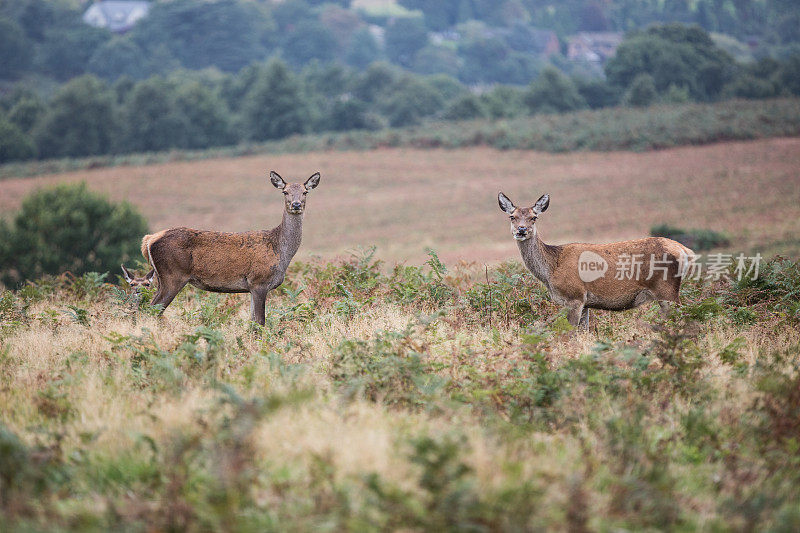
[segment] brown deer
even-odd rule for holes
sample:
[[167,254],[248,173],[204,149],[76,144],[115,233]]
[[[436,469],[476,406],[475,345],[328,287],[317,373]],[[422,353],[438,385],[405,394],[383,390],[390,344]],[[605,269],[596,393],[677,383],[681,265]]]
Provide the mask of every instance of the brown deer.
[[123,264],[121,266],[125,280],[134,291],[139,292],[139,290],[149,288],[153,281],[155,270],[151,269],[149,273],[142,277],[132,276]]
[[588,326],[588,309],[624,310],[633,308],[648,302],[657,301],[665,313],[669,311],[670,302],[679,303],[680,285],[695,257],[694,252],[678,242],[665,238],[655,237],[605,244],[573,243],[555,246],[544,243],[540,238],[535,224],[538,218],[549,206],[549,195],[543,194],[531,208],[519,208],[501,191],[498,196],[499,207],[510,217],[512,235],[517,242],[525,265],[546,287],[552,299],[558,304],[568,307],[568,319],[571,324]]
[[151,304],[167,307],[187,282],[203,290],[225,293],[251,293],[251,319],[261,325],[265,324],[265,305],[267,293],[282,284],[288,266],[301,244],[303,214],[307,193],[318,186],[321,174],[315,173],[303,183],[287,183],[274,171],[270,173],[270,182],[284,193],[284,212],[281,224],[271,230],[230,233],[197,230],[183,227],[175,228],[144,236],[142,243],[142,254],[154,269],[159,288]]

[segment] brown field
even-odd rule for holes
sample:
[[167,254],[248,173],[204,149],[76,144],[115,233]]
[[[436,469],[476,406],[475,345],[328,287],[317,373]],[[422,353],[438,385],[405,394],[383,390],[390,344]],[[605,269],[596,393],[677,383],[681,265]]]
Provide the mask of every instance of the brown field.
[[310,195],[300,257],[337,255],[360,246],[377,245],[380,258],[391,261],[419,261],[426,247],[434,247],[446,261],[464,260],[492,262],[518,256],[504,216],[498,209],[495,196],[500,188],[518,203],[531,203],[546,191],[552,196],[549,212],[539,222],[542,237],[549,242],[589,241],[606,242],[646,235],[652,225],[660,223],[722,231],[731,236],[731,250],[800,257],[800,138],[729,143],[642,153],[581,153],[555,154],[475,148],[452,150],[389,149],[367,152],[324,152],[167,163],[143,167],[121,167],[0,181],[0,215],[9,219],[25,195],[37,188],[59,182],[87,181],[88,186],[117,200],[126,199],[136,205],[148,219],[152,230],[181,225],[229,231],[274,227],[280,221],[281,197],[267,182],[268,171],[273,168],[287,179],[304,179],[318,169],[322,174],[321,186]]

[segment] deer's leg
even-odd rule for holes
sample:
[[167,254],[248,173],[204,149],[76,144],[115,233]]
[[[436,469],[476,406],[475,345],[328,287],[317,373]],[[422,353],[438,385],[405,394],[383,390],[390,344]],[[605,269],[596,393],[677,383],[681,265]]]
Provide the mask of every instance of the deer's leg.
[[589,308],[584,306],[581,316],[579,323],[579,324],[583,326],[586,331],[590,330],[589,329]]
[[584,308],[584,301],[573,301],[568,304],[569,308],[567,317],[570,324],[574,326],[580,326]]
[[162,315],[164,311],[183,288],[189,280],[169,283],[164,280],[164,283],[160,283],[158,291],[151,304],[154,305],[163,305]]
[[262,288],[251,289],[251,319],[263,327],[265,323],[265,310],[266,296],[268,292],[268,289]]

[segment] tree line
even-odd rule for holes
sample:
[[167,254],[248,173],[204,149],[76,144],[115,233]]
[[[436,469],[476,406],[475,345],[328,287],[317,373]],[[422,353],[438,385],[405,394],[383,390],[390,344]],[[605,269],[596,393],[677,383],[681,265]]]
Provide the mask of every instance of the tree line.
[[111,83],[88,73],[60,85],[48,100],[21,84],[0,99],[0,162],[38,158],[56,158],[177,149],[200,149],[246,142],[262,142],[310,132],[360,130],[412,126],[427,120],[455,120],[510,117],[622,105],[643,106],[661,102],[716,101],[728,98],[764,98],[800,94],[800,54],[781,61],[769,58],[742,65],[718,47],[702,28],[671,24],[631,33],[605,67],[605,78],[571,77],[552,67],[545,68],[537,79],[526,86],[497,85],[479,93],[447,74],[419,75],[384,62],[373,63],[363,70],[336,63],[313,62],[298,70],[278,58],[244,67],[234,74],[212,69],[175,71],[137,81],[125,76]]

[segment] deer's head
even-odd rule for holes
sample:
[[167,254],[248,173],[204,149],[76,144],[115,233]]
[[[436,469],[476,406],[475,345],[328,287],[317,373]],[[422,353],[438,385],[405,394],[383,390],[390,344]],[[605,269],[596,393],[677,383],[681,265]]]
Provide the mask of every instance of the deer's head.
[[498,200],[501,210],[509,215],[511,223],[511,231],[513,238],[519,241],[524,241],[536,234],[535,223],[539,215],[547,209],[549,205],[549,195],[545,194],[540,197],[532,207],[526,208],[516,207],[513,203],[507,196],[500,192],[498,195]]
[[287,184],[281,176],[272,170],[270,173],[270,181],[276,188],[281,189],[284,195],[286,212],[292,214],[301,214],[305,208],[306,196],[309,191],[317,187],[321,177],[319,172],[314,174],[303,183],[291,183]]
[[151,286],[155,272],[153,268],[149,273],[142,277],[136,277],[131,275],[124,265],[121,265],[125,280],[126,280],[131,288],[136,291],[148,288]]

